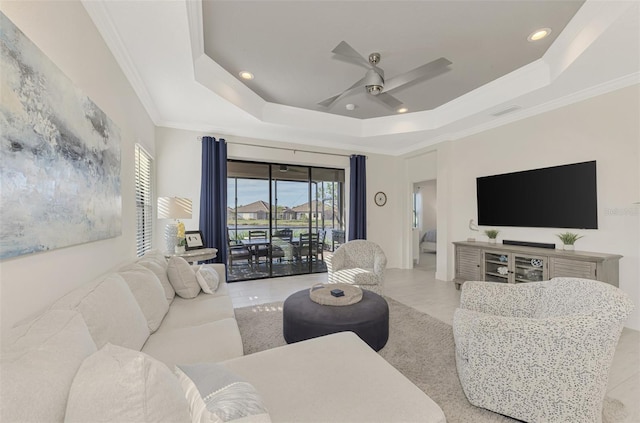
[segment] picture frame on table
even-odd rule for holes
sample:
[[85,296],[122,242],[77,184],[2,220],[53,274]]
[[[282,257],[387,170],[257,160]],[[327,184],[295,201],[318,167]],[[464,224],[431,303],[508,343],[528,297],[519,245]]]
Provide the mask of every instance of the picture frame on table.
[[198,230],[193,231],[185,231],[186,248],[187,252],[189,250],[201,249],[205,247],[202,232]]

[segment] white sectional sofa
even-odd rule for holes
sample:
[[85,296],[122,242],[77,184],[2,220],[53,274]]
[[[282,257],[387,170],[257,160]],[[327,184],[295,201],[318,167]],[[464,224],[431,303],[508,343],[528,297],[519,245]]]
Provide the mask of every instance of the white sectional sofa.
[[70,292],[37,317],[17,326],[8,334],[3,334],[0,368],[0,420],[4,422],[121,421],[168,422],[193,421],[288,422],[445,422],[444,413],[431,399],[352,333],[341,333],[244,356],[240,334],[225,281],[224,265],[205,265],[216,270],[220,280],[215,292],[215,272],[202,270],[200,274],[209,275],[203,285],[211,294],[200,291],[194,268],[176,260],[170,263],[158,252],[151,252],[141,259]]

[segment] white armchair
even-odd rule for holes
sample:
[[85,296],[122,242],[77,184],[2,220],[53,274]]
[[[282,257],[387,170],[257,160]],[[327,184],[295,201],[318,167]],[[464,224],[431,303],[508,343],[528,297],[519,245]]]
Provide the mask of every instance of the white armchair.
[[602,282],[573,278],[555,278],[549,281],[513,285],[488,282],[464,282],[460,307],[455,311],[453,324],[458,374],[466,396],[472,404],[502,414],[529,422],[601,422],[603,400],[605,395],[610,367],[623,324],[634,306],[625,293],[613,286]]
[[383,250],[375,243],[364,240],[353,240],[342,245],[334,252],[332,256],[326,259],[329,283],[343,283],[355,285],[363,289],[366,289],[381,295],[383,294],[384,271],[386,266],[387,260]]

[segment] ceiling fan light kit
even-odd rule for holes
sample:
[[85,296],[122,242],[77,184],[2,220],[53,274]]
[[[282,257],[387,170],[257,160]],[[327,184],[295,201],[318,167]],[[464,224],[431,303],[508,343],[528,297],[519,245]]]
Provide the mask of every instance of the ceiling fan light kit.
[[345,41],[341,41],[331,52],[336,55],[355,63],[369,67],[364,77],[341,93],[317,103],[322,107],[330,108],[340,99],[352,91],[364,87],[366,92],[394,111],[403,113],[408,111],[401,101],[392,96],[389,92],[419,79],[423,80],[435,77],[447,71],[452,62],[444,58],[440,58],[407,72],[396,76],[386,81],[384,77],[384,71],[377,66],[381,59],[380,53],[371,53],[366,59]]
[[383,88],[381,85],[369,85],[367,86],[366,86],[368,93],[375,96],[381,93]]
[[383,89],[384,83],[384,74],[382,70],[377,68],[373,68],[368,71],[365,77],[365,86],[368,93],[375,96],[381,93]]

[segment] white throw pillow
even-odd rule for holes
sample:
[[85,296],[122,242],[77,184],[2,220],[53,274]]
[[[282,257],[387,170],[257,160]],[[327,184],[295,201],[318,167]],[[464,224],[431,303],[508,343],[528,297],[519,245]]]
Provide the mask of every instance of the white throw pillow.
[[118,272],[128,285],[140,307],[147,321],[148,327],[151,333],[155,332],[160,325],[169,308],[169,304],[165,297],[165,292],[158,278],[152,271],[141,265],[137,264],[133,264],[123,268]]
[[167,269],[167,273],[170,281],[177,294],[181,297],[187,299],[196,297],[199,293],[201,289],[199,284],[196,278],[194,268],[183,258],[175,256],[169,259],[169,264]]
[[190,422],[189,407],[178,380],[165,364],[141,352],[108,344],[100,350],[84,360],[73,381],[69,395],[65,421],[72,422]]
[[190,407],[192,423],[220,423],[240,420],[246,421],[267,423],[271,422],[269,415],[259,395],[253,386],[237,375],[220,365],[213,363],[202,363],[189,365],[177,365],[175,370]]
[[219,275],[215,269],[208,267],[202,266],[196,273],[196,278],[200,286],[205,293],[209,294],[213,294],[217,290],[219,285],[220,279]]
[[153,249],[148,251],[143,255],[141,259],[144,260],[148,260],[153,261],[160,265],[161,265],[165,270],[168,264],[168,263],[167,259],[161,251],[156,249]]
[[31,321],[8,331],[2,343],[2,354],[0,360],[0,372],[1,376],[0,393],[1,420],[8,422],[61,422],[64,418],[68,395],[75,375],[84,359],[96,351],[96,346],[82,317],[78,312],[67,310],[50,310]]
[[175,291],[168,278],[167,273],[167,265],[163,266],[160,265],[156,262],[150,259],[141,259],[138,263],[153,272],[159,280],[165,292],[165,297],[168,303],[169,303],[174,299],[175,295]]

